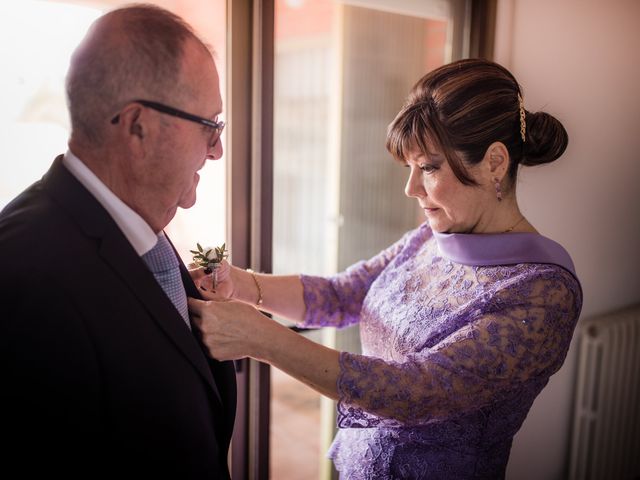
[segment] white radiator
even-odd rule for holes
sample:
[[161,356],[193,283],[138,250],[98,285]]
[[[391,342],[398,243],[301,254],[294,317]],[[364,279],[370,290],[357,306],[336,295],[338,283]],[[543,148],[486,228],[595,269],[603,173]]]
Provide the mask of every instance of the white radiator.
[[620,311],[587,320],[580,325],[580,343],[579,366],[571,447],[570,480],[631,480],[640,479],[640,305]]

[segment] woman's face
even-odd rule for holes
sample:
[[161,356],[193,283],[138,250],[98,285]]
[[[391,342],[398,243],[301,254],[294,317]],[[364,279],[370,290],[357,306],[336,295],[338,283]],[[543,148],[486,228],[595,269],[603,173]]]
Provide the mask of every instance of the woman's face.
[[485,179],[483,167],[484,161],[477,165],[467,167],[468,174],[480,184],[468,186],[461,183],[455,175],[445,157],[441,152],[433,151],[425,154],[415,148],[405,159],[410,172],[405,188],[406,195],[417,199],[420,206],[423,210],[433,231],[444,233],[483,233],[485,225],[491,222],[497,202],[495,191],[492,184]]

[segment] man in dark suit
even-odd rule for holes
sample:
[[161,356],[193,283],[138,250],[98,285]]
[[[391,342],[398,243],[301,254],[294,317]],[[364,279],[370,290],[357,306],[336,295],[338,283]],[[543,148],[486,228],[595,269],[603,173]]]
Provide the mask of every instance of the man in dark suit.
[[65,478],[229,478],[227,454],[235,416],[236,386],[233,364],[209,359],[186,310],[186,297],[200,295],[162,232],[179,207],[188,208],[195,203],[198,173],[206,161],[219,159],[222,153],[219,137],[224,124],[216,119],[222,109],[218,75],[210,51],[181,19],[164,10],[149,6],[135,6],[112,11],[96,21],[74,54],[67,77],[67,94],[72,126],[68,153],[57,158],[45,176],[11,202],[0,215],[0,381],[2,385],[0,416],[0,471],[17,468],[20,478],[44,475]]

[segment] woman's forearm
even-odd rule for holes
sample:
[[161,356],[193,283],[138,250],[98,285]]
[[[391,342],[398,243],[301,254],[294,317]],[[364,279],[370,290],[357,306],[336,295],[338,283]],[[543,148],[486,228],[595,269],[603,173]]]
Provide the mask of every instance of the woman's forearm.
[[[337,380],[339,372],[339,352],[314,342],[270,319],[267,328],[262,329],[258,338],[259,342],[255,347],[253,357],[279,369],[331,399],[337,399]],[[297,322],[304,320],[306,309],[303,296],[303,285],[298,275],[282,276],[254,273],[262,294],[262,303],[259,307],[260,310]],[[236,268],[234,282],[241,288],[236,288],[238,297],[234,291],[234,298],[254,306],[259,296],[258,288],[250,273]]]
[[257,307],[261,310],[300,323],[304,318],[306,309],[303,296],[303,286],[298,275],[291,275],[284,276],[254,273],[255,280],[251,273],[236,267],[232,267],[231,274],[234,284],[233,299],[255,306],[261,296],[263,302]]
[[253,357],[277,368],[309,386],[321,394],[335,400],[338,400],[337,381],[340,369],[339,364],[340,352],[316,343],[297,333],[272,321],[272,325],[261,333],[265,335],[255,347]]
[[337,381],[339,373],[339,352],[328,348],[314,342],[293,331],[258,311],[252,306],[236,301],[205,301],[189,297],[189,308],[193,325],[201,331],[203,341],[212,357],[222,361],[250,357],[269,364],[285,372],[324,395],[333,399],[337,398]]

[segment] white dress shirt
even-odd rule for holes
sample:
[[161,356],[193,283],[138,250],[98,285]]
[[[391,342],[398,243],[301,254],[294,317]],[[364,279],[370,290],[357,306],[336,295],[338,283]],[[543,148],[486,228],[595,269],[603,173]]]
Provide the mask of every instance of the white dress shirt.
[[141,216],[134,211],[112,192],[78,157],[68,150],[63,159],[63,164],[69,171],[95,198],[105,209],[114,220],[139,256],[141,256],[153,248],[157,242],[157,235]]

